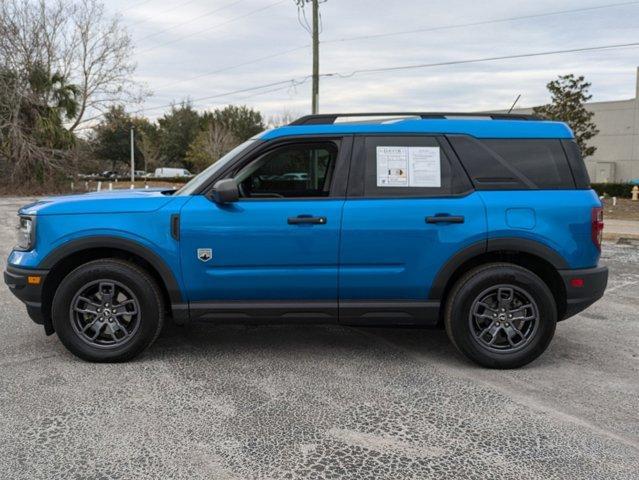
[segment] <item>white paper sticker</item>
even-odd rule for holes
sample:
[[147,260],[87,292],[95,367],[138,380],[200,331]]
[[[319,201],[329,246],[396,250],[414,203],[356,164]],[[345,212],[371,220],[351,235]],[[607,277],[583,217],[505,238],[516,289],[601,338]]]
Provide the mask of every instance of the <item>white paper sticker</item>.
[[440,151],[439,147],[412,147],[378,146],[376,150],[377,170],[377,187],[441,187],[441,172]]
[[440,151],[439,147],[409,147],[409,186],[414,187],[441,187],[441,170]]
[[377,166],[377,186],[383,187],[396,186],[408,186],[408,147],[377,146],[376,150]]

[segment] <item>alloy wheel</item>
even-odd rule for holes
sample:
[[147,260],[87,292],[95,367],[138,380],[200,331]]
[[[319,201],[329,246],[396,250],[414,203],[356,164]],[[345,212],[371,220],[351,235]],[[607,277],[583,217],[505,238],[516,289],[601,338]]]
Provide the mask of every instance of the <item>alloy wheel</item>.
[[81,340],[95,347],[106,348],[113,348],[121,345],[130,340],[139,328],[141,315],[139,301],[133,292],[127,287],[121,283],[113,280],[103,279],[91,282],[80,289],[76,294],[71,302],[70,315],[71,322],[74,330]]
[[481,347],[494,352],[510,353],[521,349],[527,345],[533,337],[538,327],[539,321],[539,311],[536,303],[526,291],[513,285],[498,285],[482,291],[473,302],[469,316],[469,326],[475,340]]

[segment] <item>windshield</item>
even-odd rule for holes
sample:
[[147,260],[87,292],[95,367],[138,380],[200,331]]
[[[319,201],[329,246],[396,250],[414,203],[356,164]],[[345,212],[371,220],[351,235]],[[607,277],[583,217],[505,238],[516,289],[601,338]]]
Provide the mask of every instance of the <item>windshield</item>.
[[221,169],[238,155],[257,141],[254,137],[236,147],[208,167],[196,176],[175,193],[175,195],[191,195],[209,179],[211,175]]

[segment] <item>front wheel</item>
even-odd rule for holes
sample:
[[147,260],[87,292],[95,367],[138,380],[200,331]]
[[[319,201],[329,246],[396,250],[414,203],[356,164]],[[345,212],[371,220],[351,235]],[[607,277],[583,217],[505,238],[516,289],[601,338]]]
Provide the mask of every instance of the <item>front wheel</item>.
[[97,362],[119,362],[129,360],[151,345],[160,333],[164,317],[163,304],[157,284],[150,275],[133,264],[115,259],[105,259],[89,262],[75,269],[64,278],[55,294],[52,307],[52,319],[56,333],[67,349],[82,359]]
[[547,285],[533,272],[513,264],[497,263],[478,267],[465,274],[453,287],[446,306],[445,323],[447,334],[457,349],[468,358],[483,366],[491,368],[517,368],[534,360],[547,348],[554,334],[557,318],[557,310],[554,298]]

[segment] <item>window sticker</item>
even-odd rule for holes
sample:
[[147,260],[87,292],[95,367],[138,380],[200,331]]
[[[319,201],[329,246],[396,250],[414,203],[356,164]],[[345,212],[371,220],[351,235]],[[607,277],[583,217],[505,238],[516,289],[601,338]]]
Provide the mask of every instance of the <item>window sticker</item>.
[[376,146],[377,174],[377,187],[441,187],[441,160],[439,147],[410,147]]

